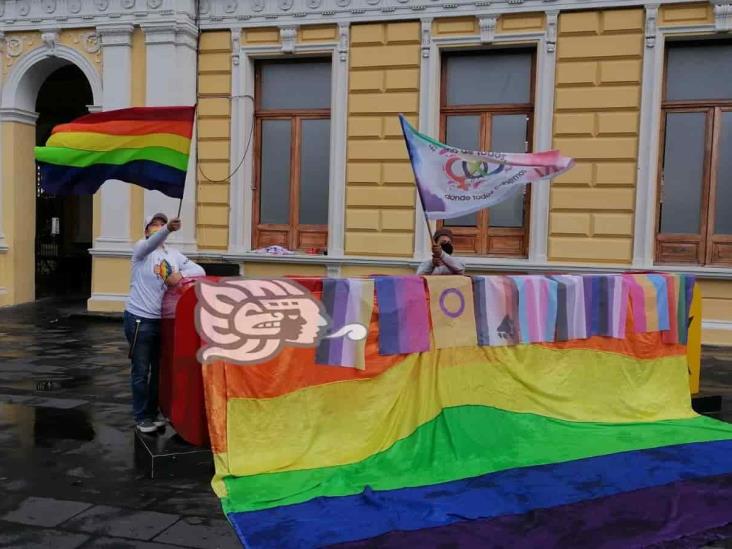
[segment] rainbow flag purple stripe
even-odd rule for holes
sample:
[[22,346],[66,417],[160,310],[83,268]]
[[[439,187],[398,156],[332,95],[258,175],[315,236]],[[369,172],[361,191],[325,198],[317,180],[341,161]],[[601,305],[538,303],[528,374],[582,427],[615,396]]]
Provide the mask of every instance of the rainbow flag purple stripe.
[[[341,549],[402,549],[406,547],[434,548],[441,547],[509,547],[531,549],[538,547],[550,547],[579,548],[596,547],[601,540],[605,542],[603,546],[623,548],[652,546],[672,539],[676,540],[674,547],[695,548],[717,540],[714,536],[705,535],[706,531],[725,526],[730,521],[729,504],[732,499],[732,473],[710,477],[679,481],[667,484],[524,513],[491,518],[457,522],[449,525],[410,531],[392,531],[381,536],[337,545]],[[621,525],[634,525],[625,529]]]
[[555,336],[557,309],[557,283],[549,278],[538,275],[512,276],[518,290],[518,305],[521,343],[553,342]]
[[[369,326],[373,309],[374,281],[366,279],[323,279],[322,301],[331,320],[330,330],[333,334],[348,325],[358,324],[367,328]],[[322,339],[316,351],[316,364],[351,367],[365,369],[365,339],[354,341],[347,336],[328,339]]]
[[375,286],[379,312],[379,352],[383,355],[404,354],[429,351],[430,347],[430,335],[429,312],[423,278],[418,276],[404,276],[402,277],[376,277]]
[[[474,524],[485,527],[498,518],[526,516],[540,510],[553,515],[556,508],[581,504],[583,513],[594,514],[600,524],[624,524],[609,514],[615,506],[603,507],[609,497],[619,497],[637,513],[643,502],[656,499],[653,508],[677,527],[676,521],[684,520],[685,528],[679,528],[679,534],[693,533],[732,522],[732,506],[719,503],[732,492],[732,439],[698,443],[691,443],[617,453],[571,461],[511,469],[458,480],[423,486],[376,491],[366,487],[361,493],[347,496],[317,498],[306,502],[246,513],[234,513],[228,516],[235,528],[248,533],[247,544],[253,547],[272,548],[320,547],[367,540],[376,548],[380,536],[408,541],[412,531],[423,540],[437,529],[443,528],[455,543],[454,529],[466,524],[475,535]],[[702,493],[717,500],[708,504],[711,522],[694,524],[690,517],[676,512],[661,496],[671,493],[688,493],[694,484],[710,478],[722,479],[722,491],[708,485]],[[663,528],[647,528],[636,529],[649,540],[663,541],[670,538]],[[273,538],[272,531],[287,524],[287,539]],[[512,546],[525,534],[512,531],[505,539]],[[337,516],[338,528],[321,518]],[[608,541],[615,539],[615,530]]]

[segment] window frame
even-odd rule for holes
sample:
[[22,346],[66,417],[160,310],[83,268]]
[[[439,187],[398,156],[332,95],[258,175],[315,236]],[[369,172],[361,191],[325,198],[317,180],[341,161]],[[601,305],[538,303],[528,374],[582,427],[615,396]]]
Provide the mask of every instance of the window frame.
[[[305,109],[265,109],[261,107],[262,91],[262,66],[272,63],[306,63],[314,61],[332,63],[331,59],[324,56],[299,56],[273,59],[267,58],[254,60],[254,110],[252,202],[252,247],[256,248],[273,245],[274,241],[268,241],[262,236],[286,233],[284,247],[294,251],[303,251],[309,248],[328,249],[329,220],[324,224],[303,224],[299,222],[301,128],[303,120],[329,120],[331,135],[333,131],[332,104],[332,96],[329,107]],[[289,120],[291,125],[290,158],[290,198],[288,224],[274,224],[260,223],[261,213],[262,161],[262,123],[266,120]],[[332,65],[329,86],[332,94],[333,76]],[[330,184],[330,172],[327,183],[329,195],[331,191]],[[329,172],[332,164],[329,160],[328,166]]]
[[[446,50],[440,51],[439,123],[439,137],[442,142],[446,141],[447,121],[448,116],[480,116],[479,150],[490,150],[492,116],[497,115],[524,114],[527,119],[526,152],[531,152],[535,141],[534,130],[534,123],[536,107],[537,46],[522,44],[522,45],[472,49]],[[507,51],[521,51],[531,55],[529,99],[527,103],[481,104],[447,106],[447,91],[448,83],[447,74],[449,57],[486,55],[492,52],[505,52]],[[531,217],[531,185],[525,187],[524,197],[522,227],[490,227],[489,211],[485,209],[477,212],[477,223],[476,227],[447,226],[455,236],[456,244],[472,240],[472,246],[456,248],[461,255],[522,259],[528,258]],[[512,251],[510,244],[519,240],[518,250]],[[437,227],[446,226],[444,222],[439,221]]]
[[[732,235],[714,234],[716,210],[716,200],[721,118],[723,112],[732,112],[732,99],[668,100],[668,66],[671,47],[665,49],[663,63],[663,75],[660,110],[659,143],[657,158],[656,194],[654,234],[654,261],[656,265],[673,265],[684,264],[702,267],[732,267],[732,252],[728,260],[720,256],[719,244],[727,246],[732,250]],[[698,233],[661,233],[661,225],[667,117],[668,113],[682,113],[685,112],[706,112],[704,153],[701,198],[700,226]],[[695,253],[681,253],[674,255],[673,251],[665,251],[663,248],[696,245]],[[693,46],[704,42],[711,43],[715,40],[695,40],[687,43]],[[732,46],[732,41],[725,40],[720,42]]]

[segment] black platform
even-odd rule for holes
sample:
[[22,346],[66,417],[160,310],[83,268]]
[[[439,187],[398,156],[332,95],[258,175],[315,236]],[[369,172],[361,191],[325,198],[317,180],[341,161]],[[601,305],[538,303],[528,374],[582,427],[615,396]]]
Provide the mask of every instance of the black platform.
[[154,433],[148,434],[141,433],[135,429],[135,461],[137,468],[151,478],[175,478],[210,477],[214,474],[213,456],[210,448],[193,446],[184,441],[175,431],[172,427],[168,425]]
[[692,407],[696,413],[704,415],[710,415],[714,416],[719,415],[722,411],[722,395],[710,394],[702,392],[692,397]]

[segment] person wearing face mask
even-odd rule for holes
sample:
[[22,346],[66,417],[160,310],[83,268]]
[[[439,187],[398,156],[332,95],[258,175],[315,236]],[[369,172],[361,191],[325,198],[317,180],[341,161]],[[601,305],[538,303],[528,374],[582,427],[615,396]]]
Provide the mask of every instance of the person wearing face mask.
[[180,230],[181,222],[177,217],[169,221],[165,214],[157,213],[145,220],[144,230],[145,238],[138,241],[133,247],[130,291],[124,314],[124,332],[130,346],[129,357],[131,361],[131,385],[134,417],[137,429],[144,433],[152,432],[166,423],[160,416],[158,408],[158,389],[160,346],[160,325],[162,298],[167,288],[177,285],[183,277],[205,276],[204,270],[177,250],[165,245],[169,233]]
[[465,271],[464,264],[452,256],[453,250],[453,234],[448,228],[443,228],[438,230],[434,233],[432,249],[433,257],[420,265],[417,271],[417,275],[463,275]]

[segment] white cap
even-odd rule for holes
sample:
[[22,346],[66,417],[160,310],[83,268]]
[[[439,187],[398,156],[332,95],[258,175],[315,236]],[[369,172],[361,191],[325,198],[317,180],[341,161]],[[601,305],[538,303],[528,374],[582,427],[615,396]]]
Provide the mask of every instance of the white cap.
[[156,219],[160,219],[162,220],[167,224],[169,220],[168,221],[168,217],[163,213],[159,212],[145,218],[144,225],[144,230],[147,230],[148,226],[152,223],[152,221]]

